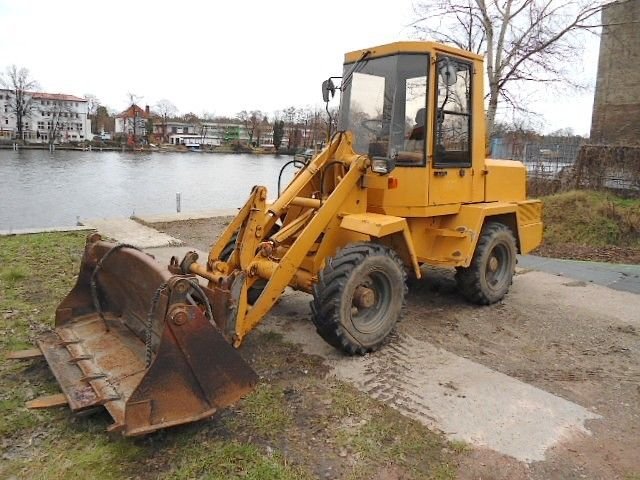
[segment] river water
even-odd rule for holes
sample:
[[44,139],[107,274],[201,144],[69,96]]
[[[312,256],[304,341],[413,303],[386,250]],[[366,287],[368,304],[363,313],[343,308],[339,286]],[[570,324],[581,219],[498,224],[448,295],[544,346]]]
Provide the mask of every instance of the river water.
[[[270,155],[191,153],[137,153],[58,151],[52,154],[41,150],[0,150],[0,230],[23,228],[76,225],[77,218],[124,217],[136,214],[174,213],[176,209],[176,193],[181,192],[182,212],[211,209],[240,207],[244,204],[253,185],[267,185],[270,198],[275,198],[277,191],[277,178],[280,167],[292,157]],[[286,182],[293,176],[293,168],[288,166],[282,178]]]

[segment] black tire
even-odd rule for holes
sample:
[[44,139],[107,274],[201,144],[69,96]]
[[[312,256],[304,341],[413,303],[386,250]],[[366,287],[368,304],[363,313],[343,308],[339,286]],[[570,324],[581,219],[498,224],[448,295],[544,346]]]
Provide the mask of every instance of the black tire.
[[228,262],[234,250],[235,250],[237,237],[237,233],[233,235],[231,239],[225,246],[222,250],[220,254],[219,258],[221,261]]
[[[263,279],[258,279],[249,289],[247,293],[247,300],[249,304],[254,304],[266,286],[267,281]],[[222,250],[219,259],[227,263],[236,247],[237,236],[236,232]],[[270,236],[277,232],[280,228],[279,224],[275,224],[270,231]]]
[[507,293],[512,283],[516,264],[516,241],[510,228],[501,223],[491,222],[484,226],[477,244],[470,266],[466,268],[457,268],[456,275],[456,280],[459,290],[468,301],[482,305],[488,305],[502,300]]
[[321,337],[331,345],[349,354],[364,354],[377,349],[391,332],[400,316],[406,292],[406,272],[402,261],[395,251],[385,246],[371,243],[357,243],[346,247],[339,251],[335,257],[329,259],[326,266],[320,273],[318,282],[313,286],[312,319]]

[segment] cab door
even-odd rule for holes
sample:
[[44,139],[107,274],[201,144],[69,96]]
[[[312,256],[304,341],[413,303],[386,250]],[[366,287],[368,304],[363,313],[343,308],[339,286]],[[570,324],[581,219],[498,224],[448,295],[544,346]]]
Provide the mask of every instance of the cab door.
[[429,205],[437,205],[468,202],[473,200],[472,135],[472,89],[473,67],[471,62],[449,55],[437,55],[435,62],[435,104],[433,110],[432,127],[433,138],[429,161]]

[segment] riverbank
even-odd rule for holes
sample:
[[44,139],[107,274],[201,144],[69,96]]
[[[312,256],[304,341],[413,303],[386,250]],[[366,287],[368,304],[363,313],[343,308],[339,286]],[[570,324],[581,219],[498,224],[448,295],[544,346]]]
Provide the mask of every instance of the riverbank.
[[[206,147],[197,150],[188,148],[183,145],[169,145],[132,147],[127,145],[112,145],[106,144],[92,143],[84,146],[78,145],[55,145],[54,151],[125,152],[145,152],[196,153],[242,154],[265,155],[276,155],[293,156],[293,152],[285,151],[277,152],[272,149],[256,148],[240,148],[229,146]],[[0,143],[0,150],[32,150],[51,151],[49,144],[14,144]]]

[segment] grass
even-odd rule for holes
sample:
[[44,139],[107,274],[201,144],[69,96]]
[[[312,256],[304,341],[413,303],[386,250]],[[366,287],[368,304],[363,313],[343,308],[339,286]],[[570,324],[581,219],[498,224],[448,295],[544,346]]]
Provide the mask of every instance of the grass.
[[5,349],[27,348],[33,338],[33,332],[51,325],[55,308],[61,299],[71,288],[79,266],[85,234],[80,233],[57,233],[7,237],[0,238],[0,348]]
[[[85,235],[76,233],[64,233],[6,237],[0,237],[0,349],[4,352],[32,347],[37,333],[51,326],[55,308],[74,283],[74,276],[78,269]],[[52,418],[52,413],[48,411],[31,412],[26,409],[23,404],[33,396],[58,391],[52,378],[34,370],[28,381],[22,377],[29,364],[2,360],[0,367],[0,435],[12,435],[29,429]]]
[[409,419],[390,407],[362,395],[351,386],[340,384],[332,390],[332,410],[336,416],[351,418],[336,432],[336,444],[345,452],[364,460],[363,464],[352,472],[351,479],[370,478],[371,464],[394,465],[401,465],[412,478],[431,478],[439,480],[453,479],[456,475],[456,469],[443,454],[444,450],[456,451],[455,447],[419,423]]
[[242,400],[239,404],[240,410],[238,415],[233,419],[229,421],[230,427],[235,430],[249,429],[265,438],[273,438],[285,432],[288,427],[292,422],[291,413],[286,409],[286,405],[284,401],[284,392],[281,387],[264,384],[260,384],[248,397]]
[[16,267],[4,268],[0,274],[0,279],[4,282],[9,286],[13,286],[17,282],[27,277],[27,274],[22,266],[18,266]]
[[302,480],[311,478],[304,470],[298,467],[289,465],[280,454],[272,452],[263,452],[255,445],[233,441],[229,442],[213,441],[199,444],[194,448],[190,447],[186,453],[179,462],[175,470],[165,478],[173,480],[199,479],[224,480],[231,478],[240,478],[248,480]]
[[595,247],[611,246],[640,248],[640,199],[625,199],[606,193],[590,191],[571,191],[542,198],[544,205],[544,221],[545,225],[544,238],[545,245],[574,244]]
[[470,451],[471,447],[470,446],[467,442],[460,440],[453,440],[449,442],[449,448],[453,451],[458,454],[466,453],[466,452]]
[[56,429],[47,428],[47,433],[52,433],[39,445],[31,450],[28,457],[11,462],[6,473],[15,475],[19,478],[41,479],[62,478],[72,480],[83,480],[87,478],[98,478],[106,480],[113,480],[127,477],[127,467],[138,458],[145,448],[119,437],[110,437],[103,432],[104,425],[97,425],[85,421],[81,426],[70,424],[66,418],[65,423]]

